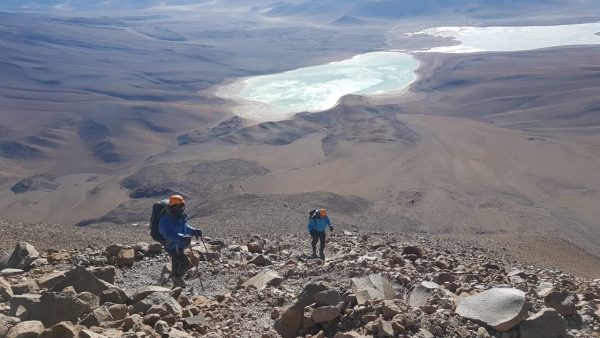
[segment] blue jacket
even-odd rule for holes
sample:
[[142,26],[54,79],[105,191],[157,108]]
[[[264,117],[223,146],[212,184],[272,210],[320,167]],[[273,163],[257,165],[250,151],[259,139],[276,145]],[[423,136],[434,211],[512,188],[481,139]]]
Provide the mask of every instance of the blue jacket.
[[323,232],[326,230],[327,226],[331,226],[331,224],[330,220],[327,215],[323,218],[322,218],[318,216],[310,218],[310,219],[307,226],[310,233],[313,230],[321,232]]
[[187,219],[187,215],[180,219],[168,214],[164,214],[160,219],[159,224],[159,230],[160,234],[165,240],[164,246],[167,251],[176,251],[179,249],[184,249],[186,245],[184,239],[185,236],[193,236],[198,235],[198,230],[188,225],[186,221]]

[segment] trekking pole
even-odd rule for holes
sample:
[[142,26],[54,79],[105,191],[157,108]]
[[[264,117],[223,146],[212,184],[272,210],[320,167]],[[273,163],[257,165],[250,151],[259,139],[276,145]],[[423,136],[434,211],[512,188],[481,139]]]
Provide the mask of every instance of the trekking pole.
[[[205,251],[208,256],[208,250],[205,242],[203,238],[204,237],[200,237],[201,240],[205,248]],[[220,254],[216,257],[218,257],[219,262],[221,262],[221,259]]]
[[202,290],[204,291],[205,290],[203,284],[202,278],[199,269],[199,257],[196,256],[192,247],[190,247],[191,254],[193,258],[196,262],[195,267],[196,265],[196,274],[200,282]]
[[[208,250],[204,240],[203,237],[200,237],[201,240],[205,248],[205,252],[208,253]],[[195,237],[198,238],[198,236]]]

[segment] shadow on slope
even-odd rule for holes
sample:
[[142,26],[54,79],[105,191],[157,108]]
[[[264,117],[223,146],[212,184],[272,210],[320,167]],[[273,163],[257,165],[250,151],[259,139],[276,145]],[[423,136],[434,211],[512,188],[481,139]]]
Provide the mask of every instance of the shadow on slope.
[[[219,233],[246,233],[257,231],[290,232],[290,226],[299,231],[305,226],[309,210],[326,205],[338,215],[335,222],[350,227],[356,227],[357,223],[373,204],[362,197],[346,196],[325,192],[314,192],[285,195],[268,195],[260,196],[244,193],[239,181],[246,177],[266,174],[270,171],[251,162],[235,159],[229,159],[221,161],[189,161],[177,163],[166,163],[146,167],[127,177],[121,182],[122,186],[130,191],[131,199],[122,203],[102,217],[79,222],[76,226],[86,226],[98,223],[111,223],[120,224],[136,222],[147,222],[152,203],[173,193],[183,194],[187,200],[187,208],[190,218],[199,220],[209,227],[215,227]],[[397,224],[407,229],[415,226],[414,222],[404,218],[396,218]]]
[[415,145],[421,137],[414,131],[397,119],[397,115],[404,110],[400,105],[389,105],[371,106],[367,100],[357,96],[346,96],[341,101],[339,105],[327,111],[312,114],[306,113],[299,113],[289,120],[274,122],[267,122],[246,127],[242,119],[235,117],[207,131],[198,131],[181,135],[178,139],[180,145],[194,143],[223,142],[229,144],[260,145],[287,145],[315,133],[320,133],[324,135],[321,142],[323,150],[326,156],[336,156],[338,152],[340,143],[351,142],[355,144],[364,143],[400,143],[406,145]]

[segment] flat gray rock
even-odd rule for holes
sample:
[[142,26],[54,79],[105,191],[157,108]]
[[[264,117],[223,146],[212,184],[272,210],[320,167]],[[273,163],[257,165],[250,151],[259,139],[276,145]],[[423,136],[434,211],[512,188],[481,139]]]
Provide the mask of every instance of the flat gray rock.
[[512,288],[493,288],[478,294],[467,297],[462,300],[457,307],[455,312],[462,317],[478,322],[493,328],[498,331],[506,331],[517,325],[527,315],[525,292]]
[[433,293],[433,291],[440,288],[440,285],[428,281],[424,281],[412,291],[409,297],[409,303],[411,307],[415,308],[419,308],[425,305]]
[[241,285],[244,288],[251,286],[255,287],[257,289],[261,289],[269,285],[279,285],[284,279],[275,271],[271,270],[267,270],[259,273],[254,276],[246,281]]
[[323,307],[318,307],[312,311],[312,312],[311,316],[314,323],[318,323],[327,322],[339,316],[341,311],[339,310],[341,309],[336,306],[321,306]]
[[3,277],[7,277],[16,275],[24,273],[24,270],[20,269],[11,268],[7,268],[0,271],[0,276]]
[[395,294],[391,285],[390,282],[379,274],[375,274],[361,278],[352,278],[352,287],[353,291],[356,296],[357,302],[360,305],[364,304],[367,300],[382,299],[393,299]]
[[145,286],[137,288],[132,299],[132,304],[135,304],[147,297],[149,295],[155,292],[161,292],[170,293],[171,289],[159,286]]

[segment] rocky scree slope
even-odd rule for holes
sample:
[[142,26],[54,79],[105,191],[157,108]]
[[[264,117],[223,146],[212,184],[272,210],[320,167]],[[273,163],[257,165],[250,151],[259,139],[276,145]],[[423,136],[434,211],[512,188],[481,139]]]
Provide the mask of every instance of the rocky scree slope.
[[27,242],[19,242],[0,273],[0,337],[336,337],[478,337],[519,338],[600,337],[600,281],[577,277],[560,271],[524,265],[486,248],[469,246],[462,243],[407,234],[371,233],[342,232],[330,235],[326,250],[327,260],[310,259],[307,235],[267,235],[251,237],[234,237],[227,240],[209,239],[194,245],[192,261],[199,264],[189,272],[187,289],[172,288],[168,277],[170,262],[160,245],[154,243],[116,244],[101,248],[38,251]]

